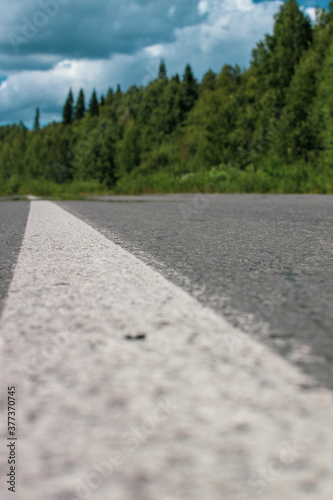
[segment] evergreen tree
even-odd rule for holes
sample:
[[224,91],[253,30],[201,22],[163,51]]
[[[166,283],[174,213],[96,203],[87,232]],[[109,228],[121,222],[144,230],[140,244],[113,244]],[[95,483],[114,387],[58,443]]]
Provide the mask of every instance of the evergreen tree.
[[34,123],[34,130],[39,130],[40,128],[40,120],[39,122],[40,116],[40,112],[38,107],[37,106],[36,111]]
[[167,72],[165,63],[163,59],[162,59],[160,63],[159,69],[158,78],[159,79],[167,78]]
[[77,101],[75,111],[75,119],[80,120],[85,116],[85,98],[83,89],[80,89],[79,95]]
[[63,109],[63,124],[66,125],[70,125],[73,121],[73,101],[74,103],[72,90],[70,89],[66,102]]
[[95,89],[93,91],[89,105],[89,110],[90,116],[98,116],[99,114],[99,106]]
[[105,104],[105,99],[104,95],[101,95],[100,102],[100,106],[104,106]]
[[198,97],[198,85],[196,79],[195,79],[190,65],[188,63],[185,68],[185,72],[183,76],[182,89],[182,102],[181,106],[184,113],[186,113],[193,108],[195,102]]

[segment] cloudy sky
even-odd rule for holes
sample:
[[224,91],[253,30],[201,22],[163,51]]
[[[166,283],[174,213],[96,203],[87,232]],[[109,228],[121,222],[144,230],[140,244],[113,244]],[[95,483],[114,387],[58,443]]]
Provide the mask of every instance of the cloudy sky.
[[[190,63],[198,80],[210,68],[218,73],[224,64],[238,64],[243,68],[248,66],[251,50],[266,32],[272,32],[273,16],[281,4],[280,0],[261,1],[242,0],[25,0],[0,0],[0,124],[24,121],[28,126],[32,123],[36,106],[40,107],[42,124],[60,119],[62,107],[71,86],[76,96],[80,87],[85,89],[87,101],[94,86],[100,95],[120,83],[124,91],[132,84],[143,85],[155,78],[160,59],[165,59],[169,76],[176,73],[182,75],[186,63]],[[329,0],[301,0],[301,4],[308,14],[313,17],[315,4],[326,7]]]

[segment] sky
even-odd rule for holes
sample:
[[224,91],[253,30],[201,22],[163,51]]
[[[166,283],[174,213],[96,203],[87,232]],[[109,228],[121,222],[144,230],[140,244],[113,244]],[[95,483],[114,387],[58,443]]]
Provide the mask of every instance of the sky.
[[[252,49],[265,33],[272,33],[273,17],[281,5],[281,0],[112,0],[23,0],[0,0],[0,124],[17,123],[21,120],[29,127],[33,123],[36,106],[40,108],[42,125],[61,118],[62,108],[71,86],[75,100],[80,88],[84,89],[87,102],[94,87],[99,95],[106,93],[109,87],[115,88],[119,82],[123,91],[131,85],[145,85],[156,77],[160,60],[165,59],[168,76],[178,73],[182,77],[186,63],[190,63],[199,81],[208,69],[219,72],[224,64],[238,64],[242,69],[248,67]],[[328,0],[301,0],[300,4],[310,17],[314,18],[315,6],[327,7]]]

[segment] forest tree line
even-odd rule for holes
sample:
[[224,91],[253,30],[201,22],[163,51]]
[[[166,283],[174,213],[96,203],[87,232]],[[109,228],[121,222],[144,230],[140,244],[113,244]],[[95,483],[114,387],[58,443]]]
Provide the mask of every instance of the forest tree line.
[[87,99],[82,88],[76,97],[70,89],[63,110],[62,122],[40,127],[41,110],[37,107],[33,130],[28,130],[23,124],[0,127],[0,193],[29,192],[33,194],[81,193],[106,191],[120,193],[187,191],[196,190],[211,192],[276,192],[333,193],[333,2],[327,10],[317,9],[316,22],[312,23],[294,0],[287,0],[276,15],[272,35],[266,35],[253,50],[249,68],[243,71],[237,66],[224,65],[219,74],[209,70],[198,83],[190,66],[186,66],[183,75],[168,76],[165,62],[161,61],[156,79],[145,87],[133,85],[124,93],[119,86],[114,90],[110,88],[105,95],[98,96],[95,90]]

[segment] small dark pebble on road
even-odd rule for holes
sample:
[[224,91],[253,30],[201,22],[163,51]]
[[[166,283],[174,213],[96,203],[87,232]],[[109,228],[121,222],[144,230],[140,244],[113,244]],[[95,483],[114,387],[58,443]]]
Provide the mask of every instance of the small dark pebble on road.
[[147,337],[146,336],[145,334],[140,334],[136,335],[126,335],[124,338],[127,340],[143,340]]

